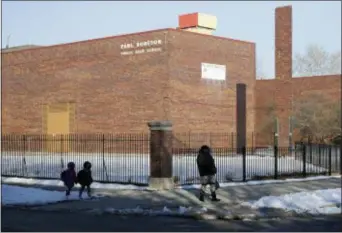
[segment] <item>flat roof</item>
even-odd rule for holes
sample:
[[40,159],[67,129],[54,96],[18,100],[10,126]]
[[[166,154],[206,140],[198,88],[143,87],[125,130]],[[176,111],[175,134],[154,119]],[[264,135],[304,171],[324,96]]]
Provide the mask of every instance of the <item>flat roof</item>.
[[[77,41],[66,43],[52,45],[35,47],[22,48],[19,50],[11,50],[11,48],[1,50],[1,53],[15,53],[30,50],[47,49],[56,47],[60,47],[75,44],[93,42],[98,41],[116,38],[125,37],[136,35],[148,34],[149,33],[163,31],[175,31],[183,33],[189,33],[196,34],[200,36],[212,37],[214,38],[227,40],[248,44],[256,44],[253,42],[245,41],[241,40],[224,37],[220,36],[210,35],[200,33],[189,31],[185,31],[181,29],[177,28],[166,28],[162,29],[152,30],[147,31],[131,33],[128,33],[124,34],[105,37],[92,39],[87,40]],[[18,46],[16,47],[20,47],[22,46]]]

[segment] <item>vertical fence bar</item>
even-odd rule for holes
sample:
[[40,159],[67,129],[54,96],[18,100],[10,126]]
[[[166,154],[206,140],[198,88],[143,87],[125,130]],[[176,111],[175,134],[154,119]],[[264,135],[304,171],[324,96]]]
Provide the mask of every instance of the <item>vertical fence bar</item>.
[[251,133],[252,135],[251,134],[252,138],[252,144],[251,142],[252,146],[252,153],[251,151],[252,155],[255,151],[254,146],[254,132]]
[[322,164],[321,165],[322,159],[321,160],[322,155],[322,146],[319,142],[318,147],[318,165],[321,166]]
[[278,179],[278,147],[276,144],[274,147],[274,160],[275,158],[274,163],[274,179]]
[[26,161],[25,157],[26,149],[26,135],[23,135],[23,147],[22,162],[22,175],[24,178],[26,174],[27,176]]
[[[306,146],[303,142],[302,144],[302,148],[303,162],[302,173],[303,171],[303,177],[306,177]],[[311,149],[311,146],[310,147]]]
[[332,147],[330,144],[328,147],[328,175],[331,176],[332,174]]
[[274,135],[274,179],[277,179],[278,177],[278,135],[276,132]]
[[340,146],[338,147],[336,147],[336,157],[338,157],[338,151],[339,153],[340,157],[339,155],[340,163],[340,170],[339,174],[342,175],[342,142],[340,142]]
[[63,150],[64,152],[63,146],[64,148],[63,143],[64,145],[63,135],[61,135],[60,150],[60,154],[61,158],[60,156],[61,164],[61,172],[62,172],[64,168],[63,155]]
[[243,169],[242,167],[243,177],[243,182],[246,182],[246,148],[244,145],[242,148],[242,156],[243,160],[242,163]]
[[234,134],[232,131],[231,136],[231,149],[234,150]]
[[312,165],[313,161],[313,157],[312,144],[312,140],[310,136],[309,139],[308,143],[309,149],[309,154],[310,162]]
[[103,159],[102,164],[102,171],[103,169],[102,176],[102,180],[104,180],[105,176],[105,163],[104,159],[105,149],[105,137],[103,133],[101,139],[102,145],[102,161]]

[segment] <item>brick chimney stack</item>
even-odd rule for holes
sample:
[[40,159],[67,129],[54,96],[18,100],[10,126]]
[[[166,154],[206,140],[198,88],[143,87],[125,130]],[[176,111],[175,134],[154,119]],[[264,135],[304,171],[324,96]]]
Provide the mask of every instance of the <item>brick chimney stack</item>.
[[285,6],[276,8],[275,13],[275,75],[276,79],[287,80],[292,78],[292,6]]
[[275,77],[277,81],[274,92],[274,99],[276,106],[276,114],[278,119],[279,129],[278,133],[279,137],[279,146],[286,147],[292,144],[292,138],[290,130],[290,117],[292,114],[292,44],[292,6],[285,6],[276,8],[275,13]]

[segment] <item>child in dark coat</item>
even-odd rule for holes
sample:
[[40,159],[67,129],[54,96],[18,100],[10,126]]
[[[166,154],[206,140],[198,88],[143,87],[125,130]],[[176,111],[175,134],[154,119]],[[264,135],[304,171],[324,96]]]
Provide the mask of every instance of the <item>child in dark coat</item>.
[[70,194],[71,190],[77,182],[76,177],[75,167],[75,163],[73,162],[69,162],[67,165],[67,169],[64,170],[61,174],[61,180],[63,181],[66,188],[66,196],[68,197]]
[[87,188],[87,191],[88,197],[91,197],[91,189],[90,187],[93,181],[92,175],[91,172],[91,163],[87,161],[86,161],[83,166],[83,169],[77,173],[77,180],[78,182],[81,186],[81,188],[79,192],[79,198],[82,198],[82,194],[85,188]]
[[218,184],[216,178],[217,169],[216,168],[214,159],[211,153],[211,150],[209,146],[205,145],[203,145],[200,149],[197,158],[197,166],[199,171],[201,183],[201,188],[199,200],[203,202],[206,188],[207,185],[210,185],[211,194],[212,198],[212,201],[220,201],[216,196],[216,190],[218,186]]

